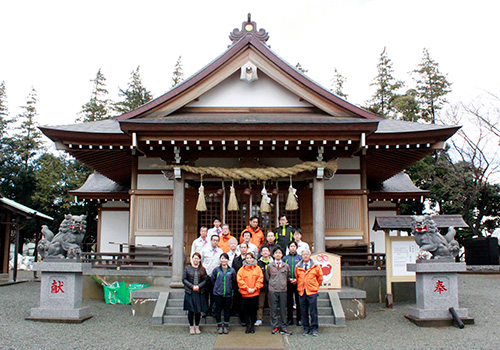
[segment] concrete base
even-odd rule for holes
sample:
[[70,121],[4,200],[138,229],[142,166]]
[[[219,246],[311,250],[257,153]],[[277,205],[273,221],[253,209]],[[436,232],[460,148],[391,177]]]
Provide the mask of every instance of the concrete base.
[[408,307],[409,314],[405,317],[417,325],[431,326],[435,324],[448,323],[453,321],[449,308],[453,307],[457,313],[460,319],[470,320],[467,309],[463,308],[459,308],[457,273],[465,271],[466,269],[465,263],[457,263],[443,259],[441,260],[427,260],[419,261],[415,264],[407,264],[407,270],[416,272],[416,307]]
[[[453,319],[447,318],[437,319],[439,318],[433,319],[423,319],[419,318],[409,315],[405,315],[405,319],[406,318],[410,321],[416,325],[420,327],[437,327],[452,326],[456,323]],[[465,324],[473,324],[475,323],[474,318],[464,318],[460,317],[460,320]]]
[[77,309],[58,309],[52,308],[48,309],[40,308],[32,308],[30,316],[25,318],[27,320],[38,321],[42,322],[65,323],[81,323],[88,319],[92,318],[89,307],[84,307]]
[[34,265],[34,271],[41,271],[40,302],[40,307],[31,309],[30,317],[25,318],[28,320],[50,322],[59,322],[80,323],[92,316],[88,307],[82,307],[82,301],[83,271],[90,269],[90,264],[87,264],[74,261],[60,261],[39,262]]

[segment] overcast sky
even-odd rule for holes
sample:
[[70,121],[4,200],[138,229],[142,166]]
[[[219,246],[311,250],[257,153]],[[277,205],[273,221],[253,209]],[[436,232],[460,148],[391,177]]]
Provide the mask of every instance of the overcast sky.
[[19,113],[18,107],[24,104],[32,85],[38,92],[38,120],[41,125],[72,124],[84,103],[89,100],[92,87],[90,81],[100,67],[106,79],[111,98],[116,100],[118,87],[126,88],[131,73],[139,64],[144,85],[157,97],[169,89],[171,76],[177,57],[181,55],[186,77],[196,72],[226,50],[230,42],[228,35],[233,28],[240,28],[250,11],[259,28],[264,28],[269,32],[271,49],[294,66],[298,61],[309,70],[308,77],[329,88],[335,66],[347,79],[345,90],[351,103],[362,104],[374,93],[370,83],[377,73],[376,68],[380,54],[385,46],[394,64],[396,78],[404,80],[411,85],[412,81],[408,73],[420,62],[423,47],[428,48],[432,57],[453,84],[450,101],[469,101],[485,91],[500,92],[500,53],[498,16],[500,12],[500,1],[469,1],[428,0],[418,1],[377,0],[283,1],[147,1],[91,1],[12,1],[0,0],[0,81],[5,81],[11,115]]

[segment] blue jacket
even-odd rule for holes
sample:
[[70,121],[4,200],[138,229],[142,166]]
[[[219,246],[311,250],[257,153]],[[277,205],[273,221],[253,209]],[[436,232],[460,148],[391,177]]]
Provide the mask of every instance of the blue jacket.
[[233,289],[234,284],[236,279],[236,271],[232,268],[228,266],[228,268],[225,274],[221,266],[219,266],[214,269],[211,277],[213,288],[213,294],[225,297],[232,297]]
[[282,258],[283,262],[287,263],[290,267],[291,271],[291,276],[290,278],[294,279],[296,278],[295,273],[295,268],[302,259],[300,255],[296,254],[292,255],[293,254],[288,254]]

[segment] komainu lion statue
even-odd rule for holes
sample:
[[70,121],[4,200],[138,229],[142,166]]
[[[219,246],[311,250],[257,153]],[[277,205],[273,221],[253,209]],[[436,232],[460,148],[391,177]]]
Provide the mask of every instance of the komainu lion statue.
[[67,214],[59,227],[59,232],[55,235],[46,225],[42,225],[42,231],[43,236],[38,245],[38,251],[43,258],[63,258],[74,259],[80,257],[81,251],[80,246],[83,240],[86,230],[86,215],[74,216],[70,214]]
[[412,233],[414,236],[416,242],[422,250],[430,252],[432,255],[432,259],[447,258],[453,258],[457,256],[459,252],[459,243],[454,239],[456,231],[453,227],[449,227],[447,234],[445,236],[441,235],[432,217],[427,215],[423,216],[412,216]]

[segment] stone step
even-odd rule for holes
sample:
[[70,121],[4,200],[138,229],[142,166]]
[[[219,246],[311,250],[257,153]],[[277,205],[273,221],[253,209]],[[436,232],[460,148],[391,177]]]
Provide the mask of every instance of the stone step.
[[[183,308],[182,306],[179,306],[175,307],[166,307],[164,315],[187,315],[187,313]],[[329,307],[318,307],[318,315],[333,315],[333,310]],[[264,308],[264,316],[269,316],[270,314],[270,310],[266,308],[265,310]]]
[[[163,325],[167,326],[178,325],[188,325],[187,315],[167,315],[163,317]],[[323,315],[319,315],[318,318],[320,326],[327,325],[334,325],[334,318],[331,316]],[[214,326],[217,324],[214,317],[208,316],[210,317],[202,318],[200,324],[203,325],[209,325]],[[231,317],[230,322],[230,326],[235,327],[242,327],[239,323],[239,319],[236,317]],[[262,327],[271,327],[270,317],[264,315]]]
[[[182,307],[184,302],[184,296],[183,294],[182,298],[175,298],[173,299],[169,297],[167,304],[167,308],[172,307]],[[318,308],[323,307],[330,307],[331,305],[329,299],[318,299]]]
[[[185,293],[183,289],[178,289],[170,291],[169,292],[169,299],[183,299]],[[319,292],[318,295],[318,301],[323,300],[329,300],[328,293],[324,292]]]

